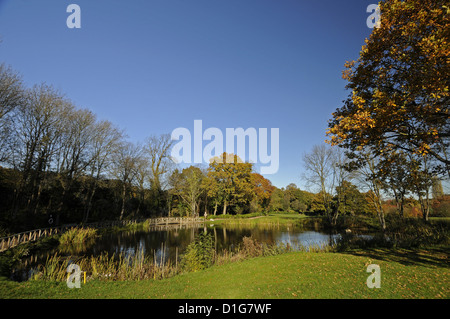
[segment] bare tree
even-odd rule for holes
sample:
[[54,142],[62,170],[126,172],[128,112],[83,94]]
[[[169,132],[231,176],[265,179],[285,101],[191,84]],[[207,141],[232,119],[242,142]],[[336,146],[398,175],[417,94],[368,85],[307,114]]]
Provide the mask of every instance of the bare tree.
[[150,182],[149,178],[150,174],[150,166],[148,156],[147,157],[141,146],[138,147],[140,153],[136,161],[135,170],[135,177],[134,182],[138,189],[139,193],[139,201],[138,206],[136,210],[136,215],[139,215],[142,204],[145,199],[145,194],[146,188],[149,188]]
[[120,220],[122,220],[125,212],[125,206],[127,199],[127,190],[133,182],[136,176],[136,168],[138,164],[139,158],[141,151],[139,147],[129,142],[123,142],[116,155],[112,169],[112,174],[121,182],[122,194],[121,193],[122,200],[120,216]]
[[58,92],[50,86],[43,84],[35,86],[27,92],[26,101],[18,108],[17,121],[15,128],[15,132],[18,142],[13,154],[14,162],[22,172],[22,177],[16,192],[15,207],[12,214],[16,213],[20,199],[26,192],[28,198],[27,207],[29,211],[33,210],[36,211],[36,207],[40,193],[41,187],[41,182],[50,168],[53,157],[58,150],[62,129],[62,119],[70,110],[70,106]]
[[170,151],[173,144],[170,134],[165,134],[158,136],[152,136],[147,139],[144,148],[149,158],[150,163],[151,177],[151,181],[152,187],[160,191],[163,187],[164,181],[164,177],[169,173],[172,168],[174,164],[170,156]]
[[178,173],[177,178],[173,179],[175,182],[174,184],[175,194],[179,196],[190,208],[190,213],[192,217],[198,216],[198,209],[200,205],[201,196],[205,193],[204,182],[205,177],[206,179],[206,173],[199,168],[200,167],[190,166],[190,167],[183,169],[181,173]]
[[326,214],[332,222],[332,195],[335,185],[335,160],[332,148],[324,144],[320,145],[315,145],[310,153],[304,154],[303,159],[303,163],[305,170],[304,177],[309,185],[317,187],[321,195]]
[[57,210],[56,222],[59,223],[59,219],[67,199],[66,197],[71,193],[74,182],[81,176],[86,175],[86,170],[92,160],[91,151],[90,153],[95,128],[96,118],[94,114],[88,110],[82,109],[76,109],[73,106],[64,116],[62,120],[63,126],[61,130],[62,135],[60,141],[60,145],[56,164],[59,181],[62,188],[62,193]]
[[[347,190],[346,188],[349,184],[349,182],[354,178],[355,174],[352,170],[349,169],[348,165],[350,162],[350,160],[345,153],[343,149],[339,148],[332,148],[332,160],[334,161],[332,169],[332,176],[334,176],[334,185],[340,189],[339,193],[336,190],[336,204],[332,215],[332,224],[336,226],[337,219],[339,215],[342,206],[343,206],[345,200],[344,197]],[[332,189],[333,192],[336,189]]]
[[150,178],[151,192],[153,201],[154,209],[158,211],[158,214],[165,214],[168,206],[163,203],[170,197],[163,191],[167,185],[167,178],[169,174],[174,166],[174,163],[171,158],[170,151],[174,143],[169,133],[157,136],[152,136],[147,139],[143,149],[148,157],[150,168]]
[[88,169],[91,178],[89,188],[86,193],[84,213],[84,222],[88,222],[93,199],[100,179],[103,173],[106,173],[113,163],[115,154],[117,154],[120,147],[123,142],[124,133],[117,128],[109,121],[101,121],[96,123],[93,129],[92,142],[90,155],[91,159]]
[[[349,160],[344,151],[338,148],[329,146],[324,144],[314,146],[311,152],[303,156],[303,161],[305,172],[303,176],[309,185],[317,188],[321,197],[327,217],[332,225],[336,225],[337,219],[339,215],[341,205],[344,203],[343,194],[345,194],[345,185],[355,176],[347,167]],[[335,191],[337,186],[340,190],[340,192]],[[333,197],[337,199],[333,204]]]
[[375,209],[383,232],[386,230],[386,224],[384,211],[382,203],[383,184],[379,177],[378,167],[377,159],[369,152],[360,152],[361,161],[359,161],[359,166],[356,172],[357,179],[362,187],[368,188],[368,196],[370,200],[372,205]]
[[4,64],[0,64],[0,162],[4,162],[8,160],[10,156],[10,152],[12,148],[11,143],[14,136],[12,133],[14,130],[14,121],[15,117],[13,113],[18,107],[24,103],[25,99],[25,90],[23,86],[21,77],[9,67]]

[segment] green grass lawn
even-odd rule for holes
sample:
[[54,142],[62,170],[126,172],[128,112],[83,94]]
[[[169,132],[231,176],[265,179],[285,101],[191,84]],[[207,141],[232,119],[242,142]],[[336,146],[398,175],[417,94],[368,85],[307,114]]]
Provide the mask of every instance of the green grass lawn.
[[[450,270],[446,251],[376,251],[366,252],[344,253],[314,253],[298,252],[269,257],[260,257],[213,267],[198,272],[179,275],[168,279],[158,280],[118,282],[110,281],[89,281],[78,289],[69,289],[65,282],[32,281],[21,283],[0,280],[0,298],[163,298],[198,299],[223,298],[227,299],[240,298],[283,298],[389,298],[450,298]],[[370,274],[366,272],[368,264],[379,264],[381,271],[381,289],[369,289],[365,283]]]

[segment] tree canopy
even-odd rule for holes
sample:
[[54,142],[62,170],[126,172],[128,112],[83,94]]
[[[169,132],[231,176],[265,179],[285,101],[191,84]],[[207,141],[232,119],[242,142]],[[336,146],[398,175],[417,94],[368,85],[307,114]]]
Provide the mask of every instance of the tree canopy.
[[450,47],[449,37],[450,33],[450,16],[447,6],[448,0],[413,0],[407,1],[387,0],[380,2],[381,24],[379,28],[375,28],[363,47],[358,60],[346,63],[343,78],[347,80],[350,93],[343,106],[333,113],[333,117],[329,124],[328,135],[331,143],[353,150],[358,150],[368,146],[376,155],[395,150],[401,150],[423,156],[430,155],[436,160],[435,168],[443,172],[449,172],[450,162],[448,152],[450,133],[449,101]]

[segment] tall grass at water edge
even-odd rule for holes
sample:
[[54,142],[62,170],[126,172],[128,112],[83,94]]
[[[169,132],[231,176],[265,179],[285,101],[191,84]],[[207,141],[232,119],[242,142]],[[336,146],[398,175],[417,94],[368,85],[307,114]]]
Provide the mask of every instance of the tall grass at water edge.
[[[249,258],[272,256],[294,251],[319,252],[331,251],[333,247],[329,245],[307,245],[282,243],[270,244],[262,243],[251,237],[244,237],[240,245],[234,250],[224,250],[219,252],[205,249],[206,246],[197,241],[188,248],[184,254],[180,255],[180,261],[164,261],[163,255],[166,247],[163,247],[161,258],[145,255],[143,251],[133,254],[126,255],[122,253],[110,255],[103,253],[97,256],[75,258],[62,256],[57,253],[48,257],[45,263],[37,267],[30,279],[37,280],[65,281],[68,277],[67,267],[72,263],[76,263],[84,274],[85,271],[87,280],[115,280],[119,281],[132,280],[160,279],[168,278],[181,273],[200,270],[215,265],[219,265],[243,260]],[[204,265],[203,260],[211,260]],[[198,267],[199,263],[206,266]]]

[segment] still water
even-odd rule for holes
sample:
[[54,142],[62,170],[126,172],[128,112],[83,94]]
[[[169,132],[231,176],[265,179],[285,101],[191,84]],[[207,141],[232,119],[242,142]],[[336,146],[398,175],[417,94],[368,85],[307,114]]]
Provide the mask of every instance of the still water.
[[164,255],[164,259],[169,259],[174,261],[177,256],[185,251],[186,247],[192,242],[198,233],[203,232],[209,233],[214,237],[215,248],[217,252],[224,250],[235,250],[242,242],[243,237],[251,237],[262,243],[271,244],[278,244],[276,243],[288,244],[294,248],[300,245],[307,246],[322,246],[333,243],[339,235],[332,235],[316,230],[309,230],[307,231],[290,226],[257,226],[253,227],[239,226],[221,226],[204,226],[178,227],[170,229],[163,229],[147,231],[131,231],[108,235],[96,240],[95,244],[85,250],[85,253],[89,255],[96,255],[106,251],[110,254],[115,253],[133,254],[137,252],[143,252],[144,254],[160,258]]
[[44,263],[48,255],[54,255],[57,251],[60,255],[83,256],[94,256],[106,253],[110,256],[121,254],[126,255],[140,253],[153,259],[155,263],[177,262],[188,246],[200,232],[210,233],[214,239],[215,250],[219,253],[224,250],[233,251],[239,247],[244,237],[251,237],[262,243],[271,244],[288,244],[294,249],[299,246],[308,247],[321,247],[332,244],[338,239],[340,235],[333,235],[318,229],[305,230],[304,228],[284,225],[259,225],[255,226],[235,225],[177,225],[177,226],[154,228],[147,230],[140,230],[124,231],[103,235],[88,245],[73,247],[58,247],[53,250],[26,258],[24,263],[15,270],[12,278],[20,281],[28,279],[34,267],[40,263]]

